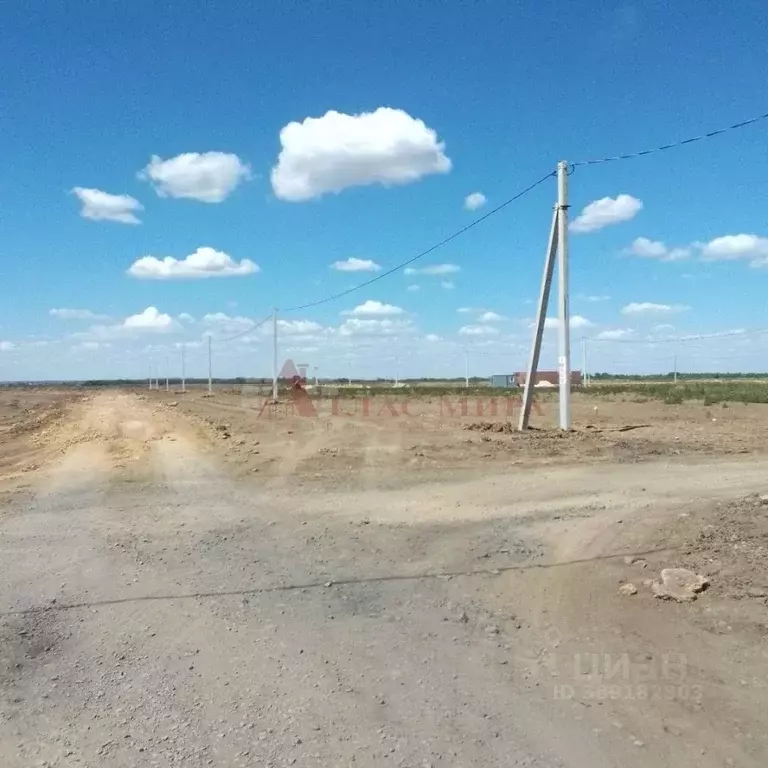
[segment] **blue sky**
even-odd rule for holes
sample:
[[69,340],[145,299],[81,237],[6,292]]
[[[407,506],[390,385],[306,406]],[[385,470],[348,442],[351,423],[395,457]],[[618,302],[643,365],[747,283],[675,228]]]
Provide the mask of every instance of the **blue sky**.
[[[270,375],[271,344],[266,326],[248,333],[249,324],[272,311],[314,301],[357,284],[409,258],[494,207],[555,167],[559,159],[574,161],[658,146],[768,111],[765,4],[743,0],[733,9],[713,0],[582,4],[542,1],[351,4],[210,2],[190,12],[188,3],[99,3],[12,0],[4,5],[0,42],[6,64],[0,96],[0,278],[6,289],[0,317],[0,379],[145,376],[149,363],[178,374],[179,345],[187,345],[189,374],[205,373],[205,335],[212,334],[217,374]],[[754,334],[671,342],[666,339],[768,327],[765,306],[768,254],[766,121],[704,142],[635,160],[577,169],[569,179],[573,218],[600,199],[570,236],[574,367],[580,366],[579,338],[586,334],[592,370],[669,370],[673,353],[684,370],[768,370],[768,338]],[[466,349],[472,375],[524,368],[555,191],[554,179],[414,266],[438,274],[393,274],[358,292],[303,312],[281,314],[281,353],[319,366],[321,373],[394,376],[395,358],[401,375],[463,375]],[[554,332],[549,332],[542,363],[555,364]]]

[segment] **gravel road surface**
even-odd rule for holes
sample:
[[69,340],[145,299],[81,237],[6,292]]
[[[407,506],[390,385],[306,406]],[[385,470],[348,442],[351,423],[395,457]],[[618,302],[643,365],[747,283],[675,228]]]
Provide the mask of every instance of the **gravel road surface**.
[[[512,515],[501,517],[491,509],[515,484],[482,502],[479,487],[455,490],[436,507],[485,504],[488,512],[471,522],[448,522],[425,510],[423,527],[409,524],[407,510],[427,509],[423,489],[399,496],[352,494],[316,499],[268,491],[230,478],[175,414],[127,394],[102,394],[81,405],[67,428],[67,447],[59,459],[38,472],[29,488],[13,495],[0,513],[0,766],[20,766],[388,766],[566,766],[759,765],[759,755],[748,749],[728,752],[692,737],[656,743],[646,709],[617,723],[599,703],[560,697],[542,657],[559,645],[557,618],[534,621],[525,610],[542,597],[524,569],[543,570],[552,555],[577,558],[587,530],[594,534],[594,522],[553,548],[550,527],[580,514],[567,513],[604,484],[609,494],[628,484],[603,479],[606,466],[564,472],[562,489],[520,481]],[[766,472],[760,463],[723,473],[722,488],[759,486]],[[528,593],[515,612],[493,601],[507,576]],[[599,525],[613,524],[642,505],[637,471],[623,511],[609,510]],[[706,484],[706,468],[688,482],[684,472],[660,479],[659,497],[673,497],[684,482]],[[725,763],[727,753],[745,762]]]

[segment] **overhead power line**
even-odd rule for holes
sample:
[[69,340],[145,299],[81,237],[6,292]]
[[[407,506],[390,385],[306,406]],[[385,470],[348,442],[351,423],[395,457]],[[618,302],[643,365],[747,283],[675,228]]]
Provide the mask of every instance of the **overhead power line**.
[[432,253],[475,227],[492,216],[498,213],[514,202],[518,200],[548,179],[554,176],[554,172],[550,172],[499,205],[460,229],[428,248],[422,251],[411,258],[356,286],[315,301],[281,310],[285,312],[299,311],[321,305],[350,294],[374,283],[406,267],[418,260]]
[[630,153],[569,163],[569,166],[574,167],[601,164],[615,161],[631,159],[652,154],[679,147],[723,134],[727,132],[748,126],[763,120],[768,119],[768,112],[762,114],[735,124],[682,140],[677,141],[656,147]]
[[272,318],[272,314],[270,314],[258,322],[251,325],[242,331],[229,337],[222,339],[213,339],[219,344],[226,343],[242,337],[254,331],[266,323]]

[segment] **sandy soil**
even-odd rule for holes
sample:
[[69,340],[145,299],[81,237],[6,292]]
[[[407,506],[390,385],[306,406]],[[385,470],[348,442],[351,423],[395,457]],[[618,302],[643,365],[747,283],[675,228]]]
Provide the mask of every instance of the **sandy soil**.
[[[106,392],[57,402],[55,414],[36,420],[52,404],[41,402],[2,451],[7,491],[0,512],[0,764],[11,766],[306,766],[764,766],[768,757],[768,606],[768,482],[762,437],[768,412],[757,405],[721,409],[641,403],[576,402],[577,431],[565,437],[545,430],[522,436],[501,431],[507,414],[442,415],[422,405],[416,429],[400,415],[308,417],[255,410],[253,397]],[[655,599],[650,585],[662,568],[678,566],[706,575],[712,585],[691,603]],[[543,404],[539,423],[552,418],[552,404]],[[20,475],[19,462],[36,466]],[[629,582],[637,594],[619,592]]]

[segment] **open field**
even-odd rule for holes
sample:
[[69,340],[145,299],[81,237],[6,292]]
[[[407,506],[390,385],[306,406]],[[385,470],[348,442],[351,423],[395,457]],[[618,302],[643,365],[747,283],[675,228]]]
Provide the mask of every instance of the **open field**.
[[[110,389],[87,392],[6,390],[0,398],[0,422],[5,430],[0,450],[0,763],[4,766],[406,766],[687,767],[764,766],[768,757],[768,605],[768,405],[671,404],[629,393],[575,395],[573,433],[555,431],[556,403],[550,393],[540,396],[529,434],[514,433],[518,402],[480,400],[405,393],[270,405],[252,392],[174,393]],[[652,583],[669,567],[686,567],[711,582],[695,601],[682,603],[654,598]]]
[[0,476],[23,482],[24,474],[36,469],[52,452],[44,443],[47,432],[66,412],[69,405],[84,397],[82,393],[72,389],[48,387],[26,387],[22,388],[0,388]]
[[705,405],[720,403],[768,403],[768,379],[749,379],[730,380],[710,379],[684,380],[674,382],[613,380],[593,382],[586,391],[592,397],[623,395],[659,399],[671,404],[680,404],[687,401],[700,401]]
[[627,463],[664,458],[759,454],[768,450],[764,437],[768,428],[768,408],[758,404],[739,404],[729,408],[705,406],[698,401],[674,405],[632,395],[578,393],[573,400],[574,431],[566,435],[555,429],[557,422],[556,392],[537,393],[531,423],[535,429],[524,435],[516,432],[521,395],[509,391],[491,400],[488,391],[471,394],[423,395],[391,390],[350,398],[342,388],[337,395],[311,399],[305,416],[289,398],[276,407],[268,406],[266,398],[248,390],[218,392],[211,399],[201,390],[182,393],[148,392],[139,394],[165,406],[169,405],[190,417],[237,475],[258,475],[259,481],[282,482],[325,490],[330,486],[363,488],[408,485],[437,479],[453,481],[516,467],[579,462]]

